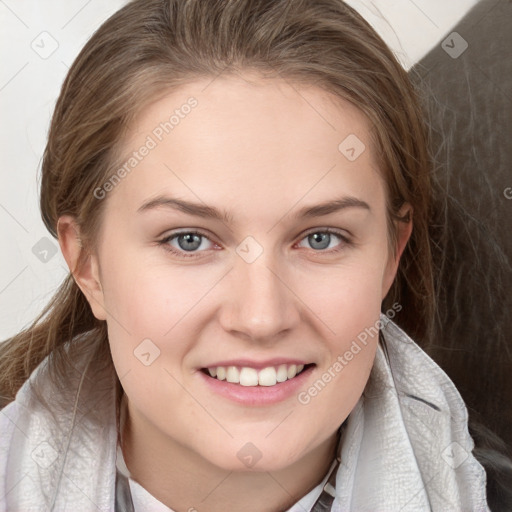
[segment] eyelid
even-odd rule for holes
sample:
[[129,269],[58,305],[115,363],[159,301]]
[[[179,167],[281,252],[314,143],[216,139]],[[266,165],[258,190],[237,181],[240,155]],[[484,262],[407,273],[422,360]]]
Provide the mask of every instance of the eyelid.
[[355,245],[352,239],[352,235],[345,230],[337,228],[323,227],[318,228],[313,228],[303,233],[297,244],[299,244],[310,235],[316,233],[326,233],[330,235],[334,235],[338,237],[342,242],[335,247],[329,249],[321,250],[309,249],[309,251],[316,255],[321,255],[330,256],[335,255],[348,248]]
[[158,240],[157,244],[164,246],[164,249],[172,253],[176,254],[180,256],[189,257],[194,257],[199,254],[207,251],[195,251],[189,252],[177,249],[169,245],[170,241],[182,235],[189,234],[195,234],[210,241],[211,243],[216,245],[220,245],[212,239],[211,235],[208,234],[201,229],[195,228],[190,228],[186,229],[182,229],[175,231],[173,231],[166,235],[162,238]]
[[305,231],[302,235],[301,241],[305,237],[311,234],[320,232],[323,233],[327,233],[334,234],[342,238],[347,240],[347,241],[351,239],[353,235],[349,231],[345,229],[329,227],[325,226],[323,227],[315,227]]

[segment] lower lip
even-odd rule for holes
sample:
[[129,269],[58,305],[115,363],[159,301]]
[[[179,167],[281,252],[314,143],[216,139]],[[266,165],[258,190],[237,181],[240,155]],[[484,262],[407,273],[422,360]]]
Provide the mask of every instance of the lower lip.
[[303,386],[316,366],[312,365],[303,371],[294,378],[272,386],[243,386],[239,384],[222,381],[207,375],[202,371],[198,371],[198,373],[205,383],[213,392],[231,400],[249,406],[260,406],[271,405],[285,400],[297,395],[298,390]]

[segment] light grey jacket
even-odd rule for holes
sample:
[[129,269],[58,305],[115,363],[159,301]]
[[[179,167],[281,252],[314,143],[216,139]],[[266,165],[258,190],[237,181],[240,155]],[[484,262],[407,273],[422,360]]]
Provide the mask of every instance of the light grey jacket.
[[[460,395],[446,374],[393,322],[381,315],[384,343],[379,343],[373,368],[364,393],[349,416],[340,444],[342,462],[337,472],[333,512],[413,512],[423,511],[446,512],[489,512],[485,495],[486,476],[484,470],[471,453],[474,445],[467,428],[467,410]],[[69,384],[56,393],[48,383],[47,360],[43,361],[16,395],[16,399],[0,412],[0,512],[73,511],[115,511],[117,428],[115,406],[115,374],[88,364],[86,356],[69,370]],[[31,383],[37,384],[47,402],[48,409],[36,399],[30,388]]]

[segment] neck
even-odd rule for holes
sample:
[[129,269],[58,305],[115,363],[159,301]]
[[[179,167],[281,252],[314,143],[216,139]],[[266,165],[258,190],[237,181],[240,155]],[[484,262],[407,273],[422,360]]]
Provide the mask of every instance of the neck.
[[132,479],[136,481],[158,500],[176,512],[200,510],[207,510],[211,512],[223,512],[227,510],[244,510],[244,512],[276,512],[288,509],[322,481],[334,460],[338,437],[336,433],[319,446],[286,468],[275,471],[229,471],[214,465],[189,448],[172,440],[158,432],[147,433],[147,425],[133,419],[132,414],[126,414],[126,418],[122,431],[121,444],[124,458]]

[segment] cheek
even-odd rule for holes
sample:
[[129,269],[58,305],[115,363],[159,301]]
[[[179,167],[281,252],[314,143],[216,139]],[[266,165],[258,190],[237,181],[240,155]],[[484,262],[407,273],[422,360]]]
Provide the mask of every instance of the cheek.
[[183,380],[181,368],[194,341],[193,307],[204,292],[195,285],[187,287],[177,272],[171,276],[169,270],[161,266],[151,266],[141,261],[127,260],[119,261],[108,277],[105,296],[109,317],[107,322],[110,347],[115,368],[126,394],[138,410],[148,417],[162,417],[162,422],[171,420],[161,409],[169,404],[177,404],[182,408],[193,411],[193,404],[179,383]]
[[322,419],[323,428],[327,431],[334,431],[349,415],[361,397],[368,380],[374,360],[378,337],[375,337],[357,345],[348,345],[328,366],[321,369],[308,388],[302,390],[298,397],[299,402],[306,411],[308,416],[312,418]]
[[139,259],[126,257],[110,259],[104,273],[104,298],[108,316],[107,321],[109,339],[113,360],[119,377],[129,373],[139,381],[141,388],[155,389],[155,371],[160,365],[163,355],[171,352],[174,360],[179,360],[179,354],[182,344],[171,344],[173,337],[173,328],[185,313],[184,309],[185,305],[178,286],[170,286],[166,279],[156,273],[156,268]]
[[366,287],[359,284],[357,291],[340,297],[335,305],[325,303],[324,317],[328,318],[327,322],[332,331],[325,335],[325,355],[318,367],[314,378],[307,388],[301,390],[298,396],[298,401],[307,411],[308,416],[312,418],[322,418],[326,431],[335,430],[348,416],[362,395],[372,368],[378,343],[378,321],[380,317],[380,295],[370,286]]
[[325,315],[332,331],[326,336],[328,359],[324,364],[324,368],[328,368],[330,377],[326,375],[326,379],[334,383],[333,388],[338,387],[340,392],[346,397],[359,395],[362,391],[373,363],[378,336],[378,321],[380,317],[381,304],[380,285],[381,272],[369,272],[365,274],[355,272],[344,279],[335,297],[331,297],[331,301],[323,304]]
[[346,264],[331,267],[328,272],[305,274],[297,282],[297,293],[322,321],[327,331],[326,335],[331,341],[331,346],[335,346],[347,339],[357,335],[361,329],[375,322],[379,317],[381,305],[382,278],[385,265],[383,258],[362,258],[355,258]]
[[[150,259],[141,251],[137,255],[136,250],[132,250],[129,257],[111,258],[106,266],[104,295],[106,307],[114,323],[118,322],[128,331],[138,335],[148,336],[153,335],[161,337],[168,333],[191,311],[197,312],[201,299],[218,279],[217,273],[208,268],[184,269],[166,262],[165,255]],[[152,252],[165,251],[160,248],[151,248]]]
[[[105,302],[109,315],[107,323],[111,354],[119,377],[126,375],[128,379],[122,381],[128,394],[150,402],[150,391],[157,389],[163,393],[159,400],[176,402],[182,390],[168,372],[180,380],[183,367],[187,366],[187,357],[200,335],[201,323],[206,318],[207,294],[219,280],[219,271],[207,266],[192,268],[187,272],[182,268],[160,261],[151,261],[143,257],[136,258],[133,250],[130,257],[111,259],[105,267]],[[129,388],[129,380],[137,383],[134,389]]]
[[[345,266],[331,269],[331,274],[319,280],[318,276],[304,283],[302,293],[309,289],[308,303],[321,320],[326,351],[319,367],[314,381],[310,387],[302,390],[298,398],[301,405],[309,409],[310,417],[323,417],[333,429],[346,418],[359,399],[367,382],[373,363],[378,342],[378,321],[380,317],[382,276],[385,263],[377,250],[374,257],[360,258]],[[310,290],[316,290],[313,295]]]

